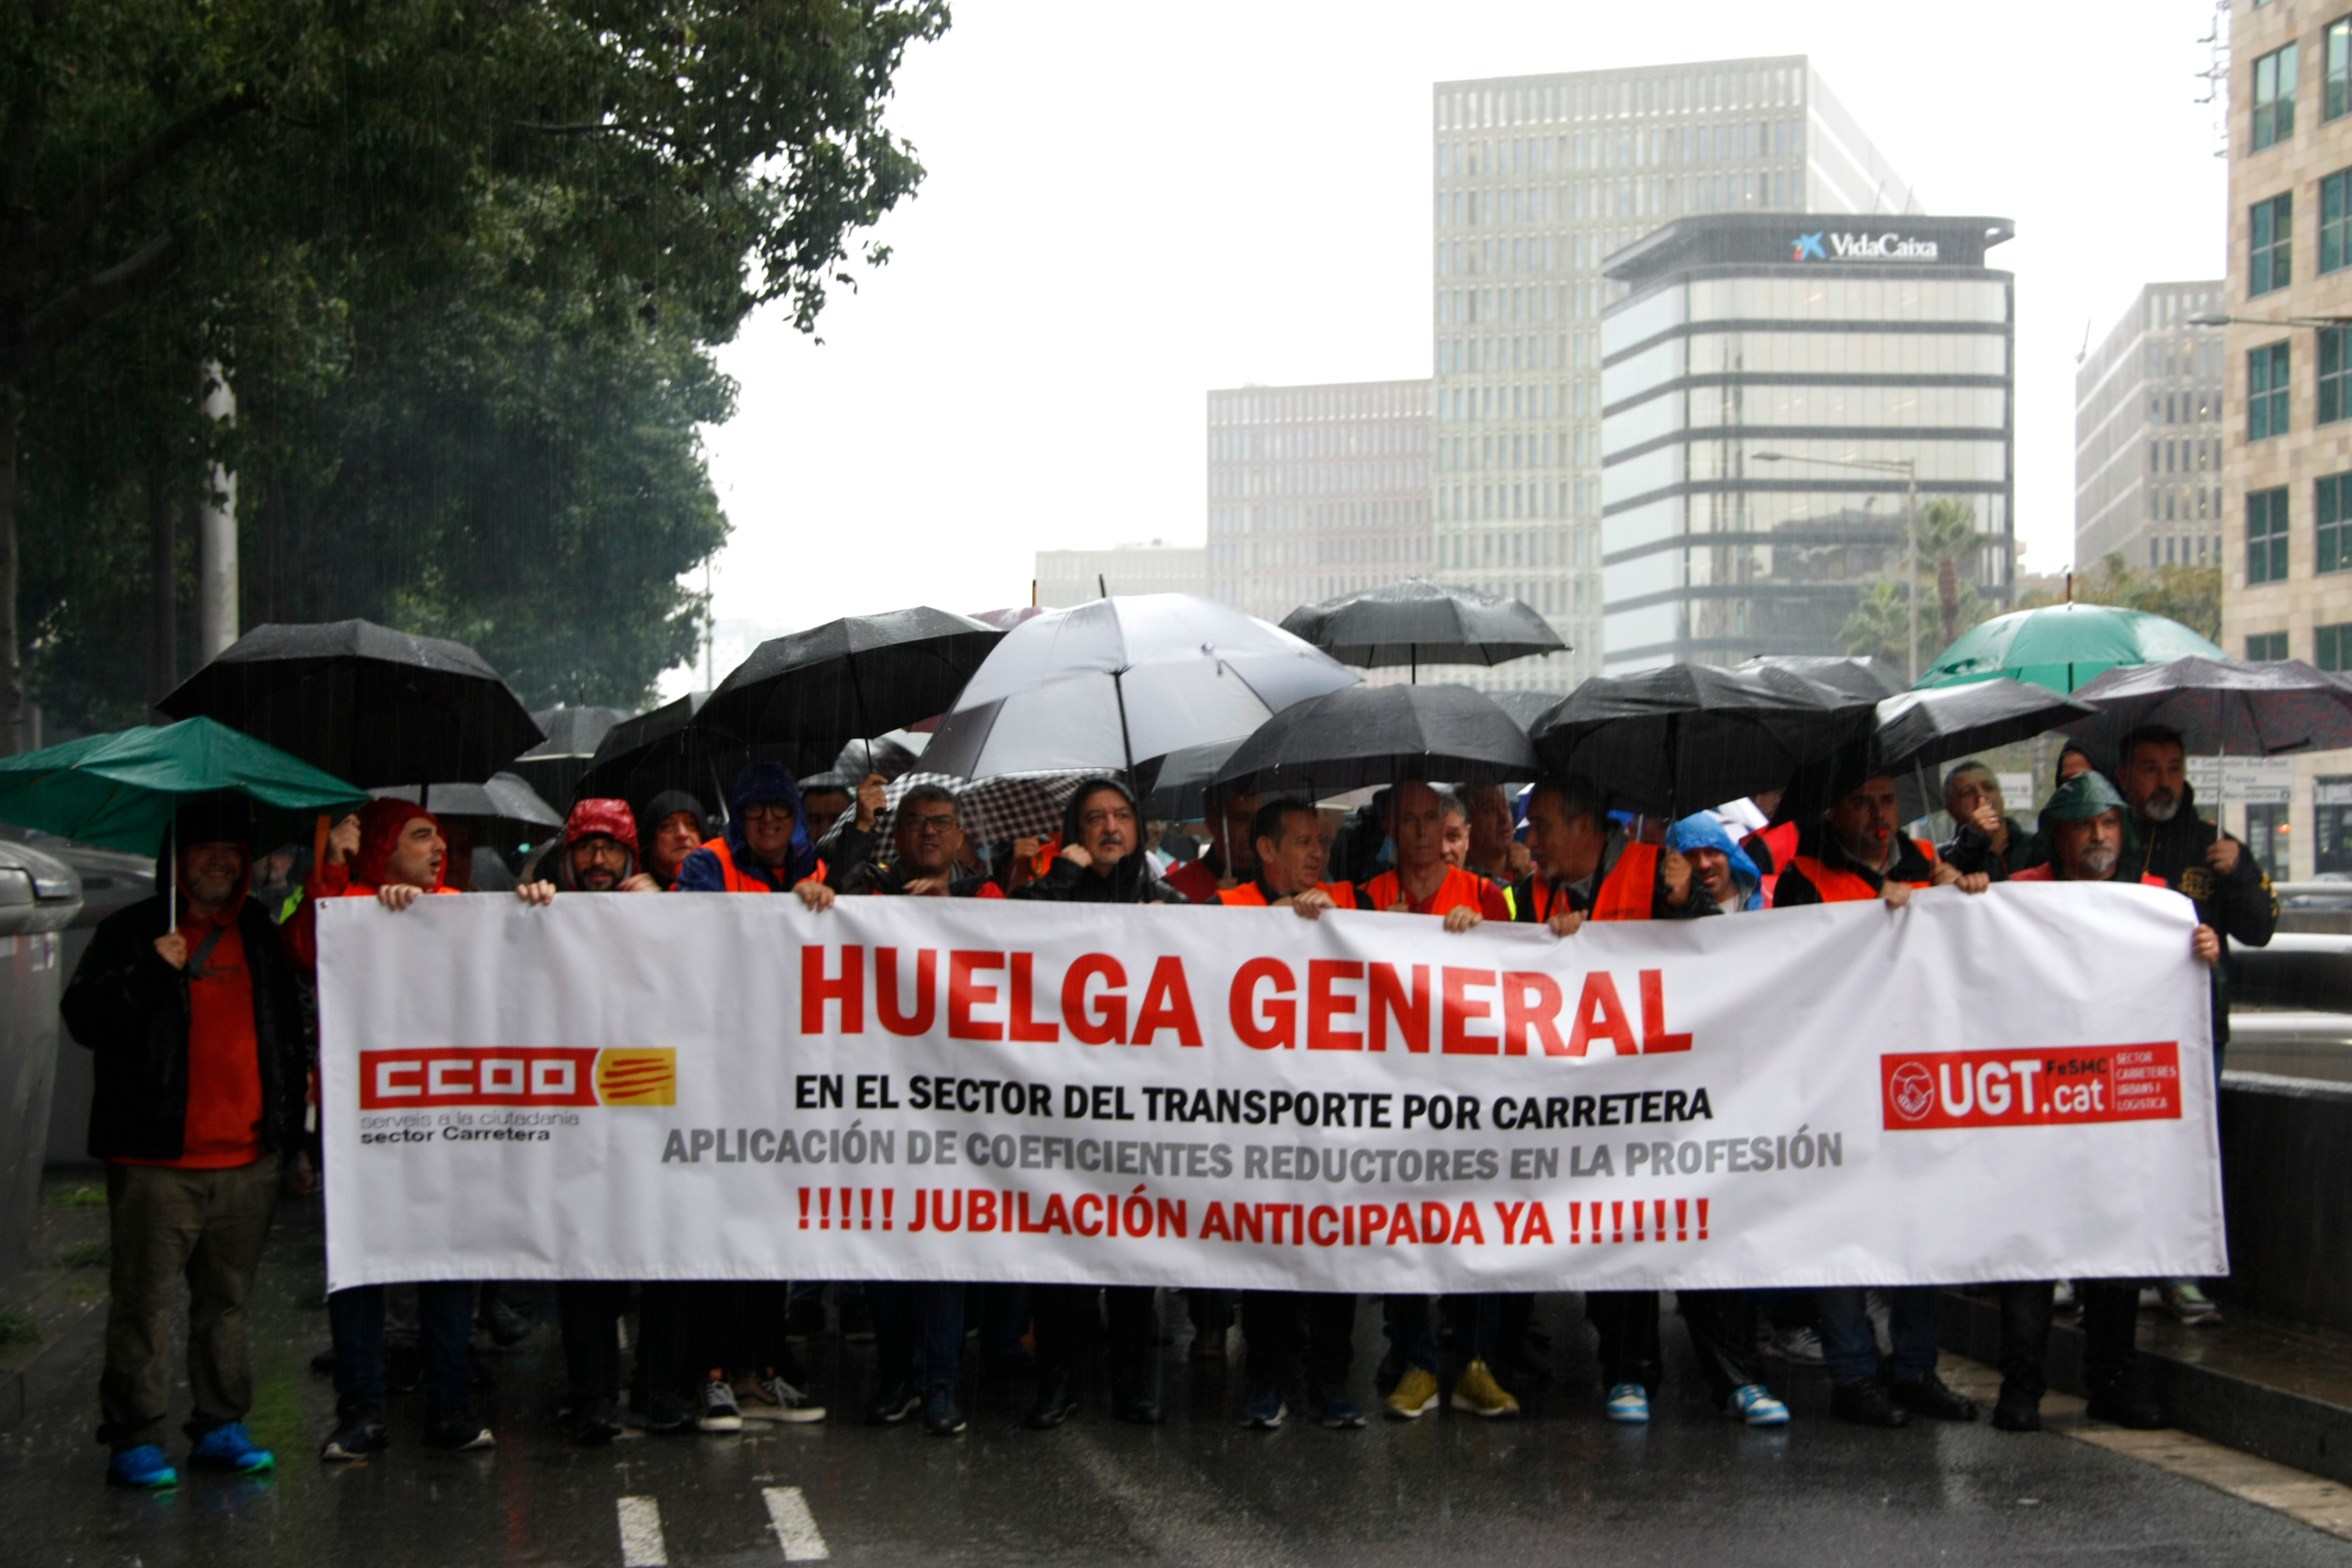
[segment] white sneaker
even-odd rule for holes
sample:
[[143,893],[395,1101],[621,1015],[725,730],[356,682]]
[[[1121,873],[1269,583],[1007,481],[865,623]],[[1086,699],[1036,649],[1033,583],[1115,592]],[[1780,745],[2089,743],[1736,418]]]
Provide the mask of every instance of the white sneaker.
[[1801,1327],[1776,1333],[1766,1349],[1768,1353],[1781,1361],[1802,1365],[1820,1366],[1824,1363],[1823,1350],[1818,1332],[1811,1327]]
[[758,1380],[741,1412],[744,1418],[790,1424],[822,1423],[828,1414],[825,1406],[814,1401],[809,1394],[772,1373]]
[[697,1423],[698,1431],[708,1433],[740,1432],[742,1426],[742,1415],[732,1388],[723,1377],[713,1377],[705,1384],[701,1413]]

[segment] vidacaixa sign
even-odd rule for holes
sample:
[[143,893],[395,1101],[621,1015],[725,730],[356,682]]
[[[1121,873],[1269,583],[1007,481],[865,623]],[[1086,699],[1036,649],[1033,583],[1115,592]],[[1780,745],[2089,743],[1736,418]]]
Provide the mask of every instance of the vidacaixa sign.
[[1822,231],[1796,236],[1792,241],[1793,260],[1884,261],[1933,262],[1939,259],[1938,242],[1892,232],[1870,234]]

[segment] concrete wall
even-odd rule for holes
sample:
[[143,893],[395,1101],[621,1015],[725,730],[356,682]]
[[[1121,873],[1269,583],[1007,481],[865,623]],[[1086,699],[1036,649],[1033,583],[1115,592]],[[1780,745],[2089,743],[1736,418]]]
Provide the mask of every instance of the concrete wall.
[[2225,1075],[2221,1110],[2221,1131],[2231,1275],[2212,1288],[2219,1299],[2316,1325],[2352,1332],[2352,1086],[2232,1071]]

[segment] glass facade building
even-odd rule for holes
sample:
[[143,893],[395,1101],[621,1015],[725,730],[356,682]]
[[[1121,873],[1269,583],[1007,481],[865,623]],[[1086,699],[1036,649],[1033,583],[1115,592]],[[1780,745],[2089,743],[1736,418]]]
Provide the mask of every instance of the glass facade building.
[[1918,503],[1948,497],[1972,509],[1979,531],[2003,541],[1973,564],[1979,593],[1998,603],[2010,597],[2013,537],[2013,288],[2011,274],[1986,268],[1986,250],[2012,234],[2006,219],[1958,217],[1860,220],[1844,213],[1756,213],[1679,218],[1606,259],[1601,271],[1625,292],[1605,310],[1599,331],[1601,550],[1605,668],[1617,675],[1676,661],[1731,663],[1759,654],[1842,654],[1841,629],[1873,584],[1904,577],[1907,479],[1916,472]]
[[1430,506],[1440,579],[1518,597],[1545,615],[1574,651],[1451,674],[1486,688],[1565,689],[1601,668],[1601,314],[1622,288],[1604,275],[1603,258],[1688,215],[1915,211],[1914,192],[1874,146],[1802,55],[1439,82],[1433,89],[1433,245],[1431,306],[1433,436]]
[[2212,280],[2149,284],[2104,341],[2087,353],[2076,375],[2075,561],[2078,571],[2095,569],[2109,554],[2119,554],[2134,569],[2175,564],[2213,565],[2221,560],[2224,338],[2219,326],[2196,324],[2191,317],[2223,311],[2225,284]]

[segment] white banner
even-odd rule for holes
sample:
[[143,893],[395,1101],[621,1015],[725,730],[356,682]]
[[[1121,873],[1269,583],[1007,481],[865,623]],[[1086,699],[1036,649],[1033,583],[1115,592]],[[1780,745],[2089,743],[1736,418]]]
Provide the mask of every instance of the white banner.
[[397,915],[359,900],[320,908],[320,994],[331,1281],[337,1287],[413,1279],[948,1279],[1401,1291],[1880,1284],[2226,1273],[2206,973],[2190,958],[2191,906],[2154,889],[2053,885],[1923,892],[1900,912],[1873,902],[1669,923],[1590,925],[1573,938],[1496,923],[1453,936],[1430,918],[902,899],[848,899],[816,915],[791,898],[564,894],[542,910],[498,896],[429,899]]

